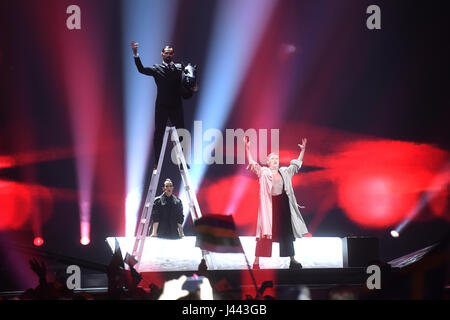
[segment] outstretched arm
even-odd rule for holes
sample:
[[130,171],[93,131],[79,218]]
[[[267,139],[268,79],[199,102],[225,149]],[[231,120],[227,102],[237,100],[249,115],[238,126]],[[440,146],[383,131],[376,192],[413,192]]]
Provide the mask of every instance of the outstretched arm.
[[256,163],[252,157],[250,149],[250,142],[248,137],[244,137],[245,151],[246,157],[250,165]]
[[288,174],[291,176],[292,176],[297,173],[302,165],[302,163],[306,147],[307,139],[305,138],[302,139],[302,144],[298,144],[299,148],[300,146],[301,151],[299,156],[298,159],[292,160],[290,164],[287,169]]
[[260,177],[261,171],[261,167],[253,158],[251,154],[250,147],[250,142],[248,138],[249,137],[244,137],[245,149],[246,157],[249,163],[248,167],[246,168],[252,171],[259,177]]
[[138,43],[133,40],[131,42],[131,46],[134,56],[135,57],[139,57],[138,50],[139,43]]
[[133,40],[132,42],[131,40],[131,47],[133,52],[135,63],[139,72],[146,75],[153,76],[154,74],[154,70],[153,68],[145,67],[143,66],[138,53],[138,48],[139,44]]
[[303,159],[306,147],[307,139],[305,138],[302,139],[302,144],[298,144],[298,146],[299,146],[301,150],[300,154],[298,158],[299,161],[302,161]]

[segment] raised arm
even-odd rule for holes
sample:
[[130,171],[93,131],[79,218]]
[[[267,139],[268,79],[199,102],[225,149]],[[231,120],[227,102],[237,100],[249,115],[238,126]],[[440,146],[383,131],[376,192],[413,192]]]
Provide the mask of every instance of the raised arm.
[[146,75],[153,76],[154,76],[154,69],[150,67],[144,67],[139,57],[138,50],[138,48],[139,44],[133,40],[132,42],[131,40],[131,47],[133,52],[135,63],[139,72]]
[[301,150],[300,154],[298,158],[299,161],[303,161],[303,159],[306,147],[307,139],[305,138],[302,139],[302,144],[297,145],[299,146]]
[[302,144],[298,144],[301,150],[300,154],[298,158],[291,161],[290,165],[288,166],[287,171],[290,176],[292,176],[298,172],[302,165],[304,155],[306,147],[307,139],[305,138],[302,139]]
[[245,147],[245,151],[246,157],[250,165],[256,163],[252,157],[250,149],[250,143],[249,138],[244,136],[243,140],[244,140]]
[[249,137],[244,137],[245,149],[246,157],[249,163],[250,164],[246,168],[254,172],[259,178],[261,174],[261,167],[253,158],[251,154],[250,147],[250,142],[248,138]]

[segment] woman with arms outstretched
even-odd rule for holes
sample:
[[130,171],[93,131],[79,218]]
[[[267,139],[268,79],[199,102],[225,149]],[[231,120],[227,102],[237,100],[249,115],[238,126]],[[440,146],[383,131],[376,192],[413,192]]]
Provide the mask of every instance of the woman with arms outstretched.
[[294,245],[295,238],[300,238],[309,233],[302,217],[295,196],[292,185],[292,176],[300,170],[306,148],[307,138],[302,139],[302,144],[299,144],[301,151],[298,158],[291,161],[289,167],[279,167],[279,155],[272,153],[268,156],[267,166],[262,166],[253,160],[250,150],[250,143],[246,137],[244,138],[247,159],[249,163],[247,168],[253,172],[258,176],[260,185],[259,194],[259,203],[256,236],[256,241],[255,260],[253,265],[253,269],[259,269],[259,257],[271,257],[272,253],[272,242],[279,242],[280,246],[280,257],[290,257],[290,269],[301,269],[302,265],[294,258],[295,254]]

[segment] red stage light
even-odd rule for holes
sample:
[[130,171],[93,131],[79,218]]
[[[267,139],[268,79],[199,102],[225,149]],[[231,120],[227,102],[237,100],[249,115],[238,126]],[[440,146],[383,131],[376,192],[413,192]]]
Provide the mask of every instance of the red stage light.
[[405,186],[408,182],[400,177],[396,176],[394,171],[387,175],[381,175],[376,172],[355,172],[341,182],[338,188],[339,205],[344,209],[349,218],[363,226],[374,227],[379,228],[396,224],[406,218],[418,201],[418,194],[404,192]]
[[213,183],[206,181],[204,183],[204,191],[198,194],[199,201],[202,206],[202,212],[216,213],[221,214],[232,214],[236,224],[244,234],[252,234],[256,231],[256,226],[258,207],[258,197],[259,187],[257,177],[237,175],[223,178]]
[[19,183],[7,181],[0,181],[0,230],[5,230],[10,229],[15,230],[19,229],[28,221],[33,203],[32,195],[29,188]]
[[[335,206],[339,206],[352,221],[363,227],[376,228],[383,228],[397,225],[415,211],[424,192],[431,193],[429,203],[435,215],[440,218],[450,219],[446,209],[448,205],[448,170],[442,170],[448,158],[448,153],[428,145],[419,145],[407,142],[383,140],[378,141],[360,140],[339,145],[331,155],[324,156],[310,151],[307,163],[322,169],[310,172],[301,171],[292,180],[298,203],[307,206],[300,211],[305,215],[313,214],[315,219],[311,229],[313,232],[320,222],[326,218],[325,213]],[[233,214],[237,225],[244,233],[253,234],[256,226],[258,203],[258,180],[253,174],[247,173],[224,178],[213,182],[205,183],[204,192],[199,192],[199,198],[207,212]],[[298,156],[297,152],[280,149],[280,160],[282,165],[288,165],[290,160]]]
[[15,162],[13,158],[8,156],[0,156],[0,169],[9,168],[13,166]]
[[[53,198],[51,193],[48,188],[40,185],[23,184],[17,182],[0,180],[0,230],[18,230],[26,226],[27,222],[31,221],[35,234],[40,234],[40,224],[47,220],[52,212]],[[30,219],[33,214],[36,219]]]
[[434,178],[432,183],[431,183],[429,192],[427,196],[428,197],[430,206],[434,215],[440,218],[443,218],[450,222],[450,213],[448,209],[449,202],[450,184],[450,168],[447,166],[438,176]]
[[338,187],[338,205],[344,209],[349,218],[362,226],[380,228],[394,225],[401,222],[413,212],[417,206],[422,193],[428,191],[431,182],[438,173],[437,169],[445,165],[446,157],[445,152],[427,145],[418,145],[406,142],[394,141],[358,141],[347,145],[341,152],[339,157],[335,157],[333,164],[333,173],[336,178]]
[[43,238],[39,237],[35,237],[33,242],[35,246],[39,246],[43,245],[44,241]]
[[438,217],[443,218],[450,221],[450,213],[447,208],[448,208],[449,200],[449,191],[447,190],[442,190],[437,192],[433,195],[433,196],[430,201],[430,204],[433,214]]

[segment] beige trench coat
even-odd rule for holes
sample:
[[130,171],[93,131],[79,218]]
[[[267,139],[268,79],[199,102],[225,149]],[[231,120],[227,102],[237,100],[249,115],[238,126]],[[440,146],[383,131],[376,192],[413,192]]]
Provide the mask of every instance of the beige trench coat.
[[[273,177],[272,172],[267,166],[260,166],[258,163],[254,162],[249,164],[247,168],[253,172],[258,176],[260,185],[259,196],[259,203],[257,225],[256,238],[261,238],[265,237],[270,238],[272,237],[272,197],[271,193]],[[308,234],[308,231],[305,223],[302,217],[297,203],[292,185],[292,176],[299,171],[299,170],[303,162],[296,159],[291,161],[289,167],[280,167],[279,170],[283,180],[284,190],[289,199],[292,226],[294,237],[299,238]]]

